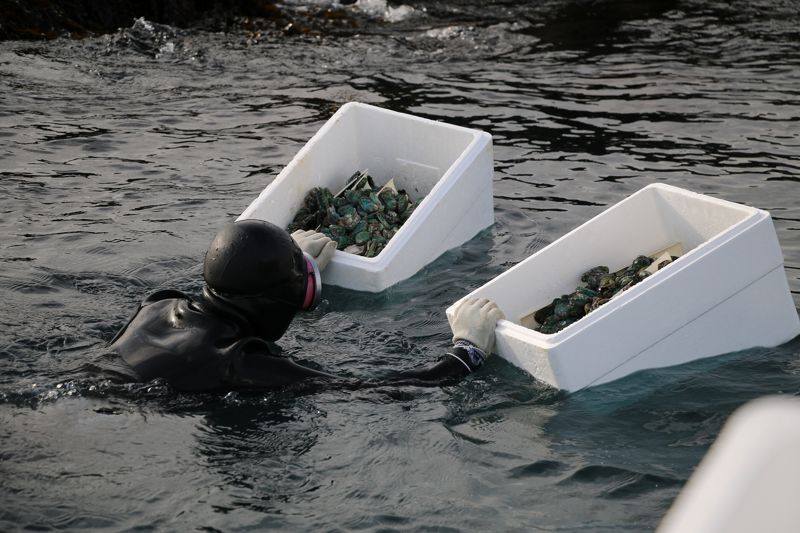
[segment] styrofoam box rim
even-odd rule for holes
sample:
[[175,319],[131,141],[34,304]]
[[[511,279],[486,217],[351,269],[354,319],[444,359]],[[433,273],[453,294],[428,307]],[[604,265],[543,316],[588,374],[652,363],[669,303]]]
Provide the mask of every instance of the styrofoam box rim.
[[446,311],[446,315],[452,319],[455,310],[461,301],[472,296],[488,284],[505,277],[511,277],[517,269],[523,269],[525,264],[558,244],[563,239],[594,221],[606,216],[619,205],[631,201],[637,196],[651,189],[659,189],[694,198],[701,201],[742,211],[748,216],[708,239],[682,256],[681,260],[666,266],[658,272],[659,276],[651,276],[627,290],[593,312],[558,332],[551,334],[545,334],[504,319],[499,320],[495,331],[498,336],[510,334],[529,343],[549,350],[577,335],[616,310],[635,300],[651,288],[665,282],[678,273],[688,268],[703,256],[769,216],[768,212],[760,209],[708,196],[665,184],[655,183],[646,186],[600,213],[475,290],[452,304]]
[[306,143],[276,177],[245,210],[236,220],[248,219],[263,199],[267,197],[276,185],[289,177],[292,171],[324,134],[334,127],[344,114],[358,108],[367,109],[371,112],[387,114],[403,120],[423,123],[429,126],[466,133],[472,136],[472,139],[462,152],[437,181],[431,190],[417,206],[413,213],[377,256],[369,258],[336,250],[331,262],[373,273],[378,273],[384,271],[410,238],[412,232],[419,222],[430,215],[435,210],[435,206],[449,191],[457,183],[457,179],[463,168],[468,166],[481,152],[486,145],[492,141],[492,136],[486,132],[395,111],[359,102],[348,102],[341,106]]

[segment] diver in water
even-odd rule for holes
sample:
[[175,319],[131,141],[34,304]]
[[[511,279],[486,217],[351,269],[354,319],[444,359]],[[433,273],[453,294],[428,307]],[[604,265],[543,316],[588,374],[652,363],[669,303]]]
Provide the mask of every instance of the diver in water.
[[[111,341],[110,346],[143,382],[163,377],[176,391],[201,391],[276,388],[311,378],[338,379],[333,375],[300,365],[286,357],[273,354],[269,344],[283,335],[297,312],[313,310],[321,298],[320,271],[329,263],[337,244],[323,235],[312,231],[297,231],[291,235],[271,223],[250,219],[227,224],[214,238],[206,254],[204,265],[205,285],[200,299],[193,299],[178,290],[160,290],[148,296],[131,319]],[[453,349],[437,363],[424,368],[397,373],[381,382],[411,381],[438,382],[467,375],[480,367],[493,349],[495,324],[504,315],[495,304],[485,299],[470,299],[461,304],[456,311],[453,327]]]

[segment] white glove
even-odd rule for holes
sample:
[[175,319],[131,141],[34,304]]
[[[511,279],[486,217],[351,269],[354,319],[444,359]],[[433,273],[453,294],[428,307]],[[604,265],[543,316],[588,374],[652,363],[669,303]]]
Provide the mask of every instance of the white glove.
[[494,330],[499,319],[505,318],[504,314],[496,304],[487,298],[470,298],[465,300],[456,308],[452,328],[454,344],[459,340],[466,340],[481,350],[488,356],[494,348],[495,338]]
[[336,251],[337,243],[324,235],[318,232],[311,230],[297,230],[290,235],[297,243],[301,250],[311,255],[317,264],[320,271],[324,270]]

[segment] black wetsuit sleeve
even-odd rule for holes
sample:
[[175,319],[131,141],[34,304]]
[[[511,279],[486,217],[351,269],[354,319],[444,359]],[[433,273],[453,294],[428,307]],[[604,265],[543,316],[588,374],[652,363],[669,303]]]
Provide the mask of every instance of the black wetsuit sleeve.
[[277,388],[308,380],[336,381],[335,387],[358,389],[386,384],[397,384],[403,382],[432,385],[458,380],[477,370],[480,364],[474,364],[467,350],[462,347],[455,347],[437,362],[427,367],[395,373],[382,379],[353,382],[322,371],[301,365],[286,357],[272,355],[265,351],[259,342],[255,342],[238,350],[226,383],[234,388]]
[[392,375],[386,379],[390,382],[405,381],[417,381],[438,383],[463,378],[478,369],[481,364],[473,364],[466,348],[457,345],[453,350],[444,356],[436,363],[427,367],[402,372]]
[[271,355],[265,345],[258,341],[251,341],[237,350],[233,357],[228,375],[225,380],[227,385],[237,388],[278,388],[309,379],[333,379],[337,376],[301,365],[286,357]]

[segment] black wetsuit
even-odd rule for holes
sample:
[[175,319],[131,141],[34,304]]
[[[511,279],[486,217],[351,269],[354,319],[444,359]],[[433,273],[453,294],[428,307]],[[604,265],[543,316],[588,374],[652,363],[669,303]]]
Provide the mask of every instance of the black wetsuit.
[[[110,349],[118,354],[132,369],[142,382],[162,378],[178,391],[199,391],[277,388],[311,378],[339,380],[335,376],[300,365],[288,358],[271,353],[269,344],[253,334],[252,329],[243,315],[233,308],[206,298],[194,300],[183,293],[173,290],[163,290],[152,294],[145,299],[135,314],[110,343]],[[449,355],[430,367],[399,373],[380,381],[393,382],[407,380],[434,383],[467,375],[478,366],[472,362],[465,348],[455,347]]]

